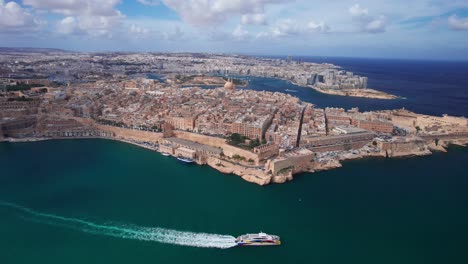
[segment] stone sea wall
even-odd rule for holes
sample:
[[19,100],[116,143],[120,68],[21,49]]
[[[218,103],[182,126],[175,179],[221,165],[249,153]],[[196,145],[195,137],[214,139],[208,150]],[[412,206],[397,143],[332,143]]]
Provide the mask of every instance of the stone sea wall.
[[100,130],[114,133],[115,137],[116,138],[120,138],[120,139],[140,141],[158,143],[162,140],[163,136],[163,133],[159,133],[144,131],[129,129],[103,125],[97,124],[93,126]]
[[217,148],[222,148],[225,155],[231,157],[237,154],[238,155],[246,158],[246,160],[253,159],[258,164],[258,155],[252,152],[232,146],[226,143],[225,139],[207,136],[188,132],[180,131],[174,131],[175,137],[180,138]]
[[239,176],[243,179],[249,182],[255,183],[262,186],[272,183],[272,176],[267,174],[262,170],[255,169],[246,167],[228,162],[228,161],[216,158],[208,158],[207,163],[209,166],[223,173],[230,174],[234,174]]

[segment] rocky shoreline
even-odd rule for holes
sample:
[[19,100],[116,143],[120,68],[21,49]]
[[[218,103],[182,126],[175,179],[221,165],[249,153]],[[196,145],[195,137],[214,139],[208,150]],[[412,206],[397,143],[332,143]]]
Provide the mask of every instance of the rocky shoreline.
[[[232,174],[240,177],[244,180],[262,186],[274,183],[280,184],[293,180],[295,174],[306,172],[319,172],[343,167],[342,161],[356,160],[365,158],[403,158],[432,155],[434,151],[447,152],[448,145],[454,145],[466,147],[468,144],[468,139],[462,139],[453,141],[441,141],[437,146],[434,144],[429,144],[427,148],[419,151],[401,152],[393,153],[390,157],[383,152],[371,153],[364,153],[360,152],[356,154],[350,153],[345,153],[339,156],[335,159],[328,160],[327,162],[317,162],[313,169],[294,172],[289,172],[282,175],[278,175],[274,176],[266,172],[265,170],[258,167],[254,168],[245,166],[223,159],[212,157],[203,162],[195,161],[196,165],[206,165],[224,174]],[[23,142],[33,142],[49,140],[60,140],[69,139],[73,140],[82,139],[103,139],[116,141],[134,145],[140,147],[157,152],[162,153],[157,147],[149,145],[145,143],[130,139],[98,137],[72,137],[70,138],[23,138],[21,139],[7,138],[0,139],[0,142],[20,143]]]
[[344,96],[364,98],[374,99],[391,100],[403,98],[401,97],[376,90],[372,89],[351,89],[341,90],[325,89],[312,85],[303,85],[287,79],[279,78],[280,79],[291,83],[292,84],[302,87],[312,88],[313,89],[320,93],[340,96]]
[[400,97],[372,89],[353,89],[339,90],[325,89],[319,88],[315,86],[307,86],[321,93],[333,95],[346,96],[354,97],[367,98],[373,99],[392,100],[400,98],[402,97]]

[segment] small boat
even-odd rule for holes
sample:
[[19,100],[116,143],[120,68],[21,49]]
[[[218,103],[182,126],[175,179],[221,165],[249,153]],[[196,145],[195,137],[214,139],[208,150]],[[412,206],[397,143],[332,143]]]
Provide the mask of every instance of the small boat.
[[171,154],[164,152],[160,153],[164,156],[170,156]]
[[285,89],[286,92],[299,92],[297,90]]
[[187,163],[193,163],[194,161],[193,159],[185,157],[179,156],[176,158],[180,161]]
[[237,237],[236,242],[237,246],[264,246],[281,245],[280,237],[273,235],[271,235],[261,232],[257,234],[247,234]]

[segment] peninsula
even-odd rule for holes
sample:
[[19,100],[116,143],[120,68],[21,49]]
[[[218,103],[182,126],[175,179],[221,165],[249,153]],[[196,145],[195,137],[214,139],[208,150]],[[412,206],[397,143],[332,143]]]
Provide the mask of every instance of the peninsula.
[[[15,141],[76,138],[103,138],[127,142],[178,157],[187,158],[225,173],[238,175],[247,181],[259,184],[282,183],[293,179],[294,174],[307,171],[312,172],[340,167],[343,160],[377,156],[390,157],[429,155],[433,151],[445,151],[444,147],[450,144],[465,145],[468,141],[468,118],[445,116],[439,117],[413,113],[404,109],[382,111],[362,112],[358,109],[320,108],[287,94],[240,89],[236,85],[235,76],[258,76],[284,79],[328,93],[344,95],[390,99],[394,96],[367,89],[367,78],[355,75],[330,64],[301,63],[282,60],[211,54],[67,53],[55,51],[30,53],[26,56],[20,51],[10,51],[0,56],[0,141]],[[147,78],[151,74],[166,77],[161,79]],[[208,89],[197,87],[207,85],[215,87]],[[219,76],[232,76],[225,79]]]

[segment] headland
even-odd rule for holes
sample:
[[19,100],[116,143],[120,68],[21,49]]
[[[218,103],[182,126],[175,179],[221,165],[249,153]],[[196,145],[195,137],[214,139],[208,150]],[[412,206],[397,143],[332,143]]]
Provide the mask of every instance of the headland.
[[[463,117],[444,116],[440,117],[414,113],[403,109],[363,112],[358,109],[320,108],[288,94],[238,89],[234,79],[196,74],[207,73],[214,75],[247,75],[286,79],[294,83],[319,87],[325,92],[351,96],[367,96],[372,93],[372,98],[392,99],[388,95],[366,88],[367,79],[327,64],[295,63],[279,60],[258,59],[242,56],[178,54],[68,54],[56,55],[38,54],[25,57],[15,53],[3,56],[2,80],[3,90],[0,94],[0,140],[14,141],[74,138],[104,138],[126,142],[178,157],[187,158],[201,165],[207,165],[221,172],[240,176],[247,181],[262,185],[291,181],[296,173],[326,170],[342,166],[340,161],[368,157],[399,157],[429,155],[434,151],[443,151],[448,144],[465,145],[468,141],[468,120]],[[141,77],[143,71],[175,76],[164,81]],[[218,87],[211,89],[201,89],[198,84]],[[327,70],[327,74],[312,73]],[[181,74],[180,63],[185,65]]]

